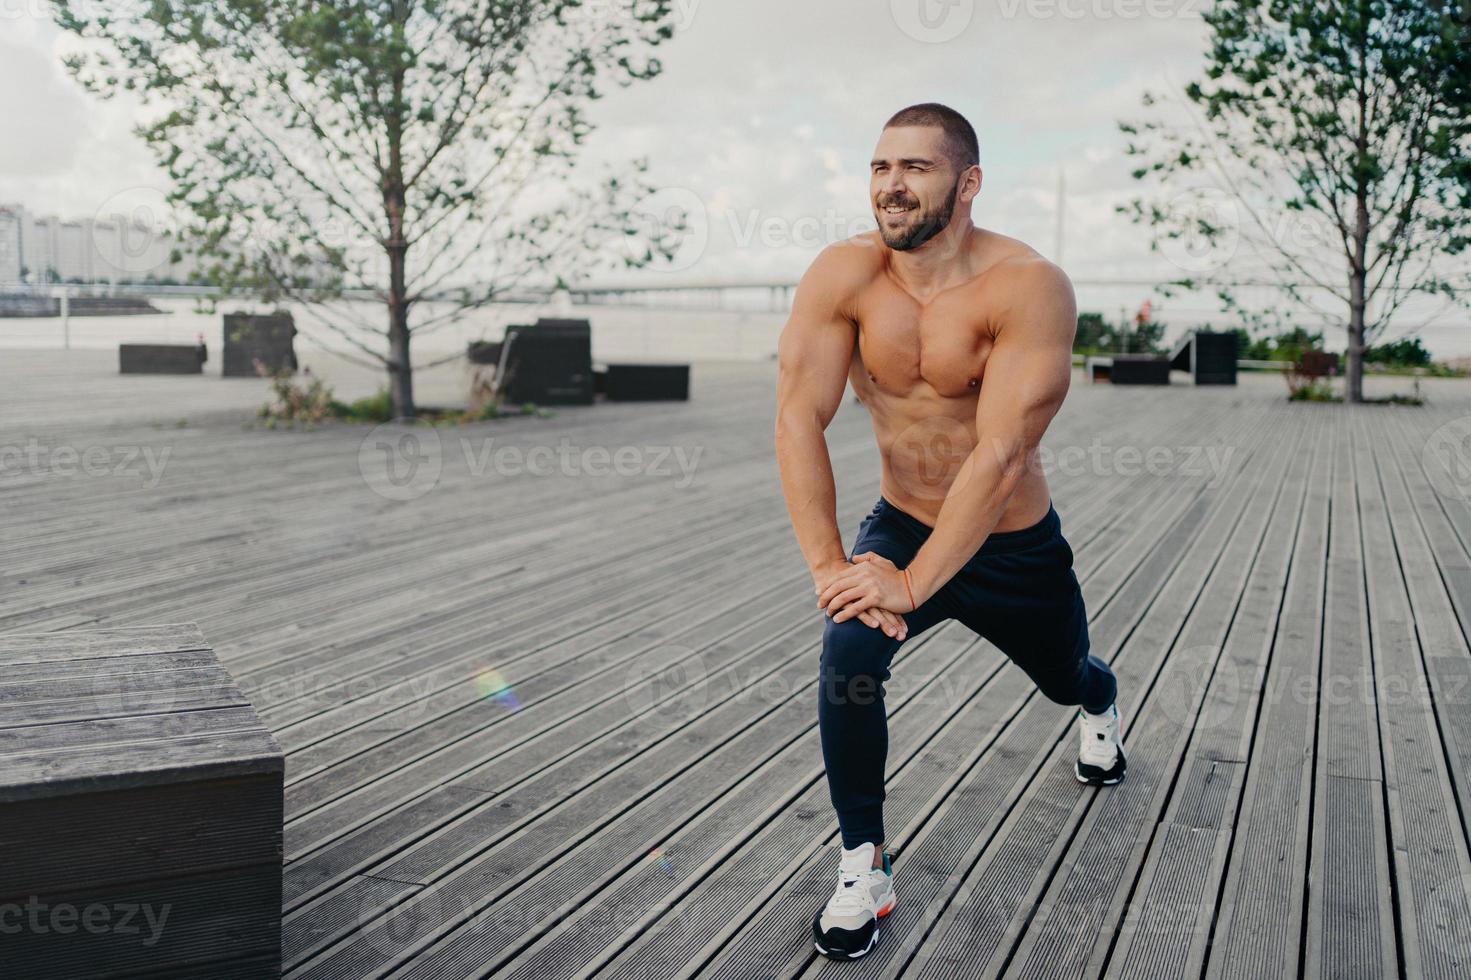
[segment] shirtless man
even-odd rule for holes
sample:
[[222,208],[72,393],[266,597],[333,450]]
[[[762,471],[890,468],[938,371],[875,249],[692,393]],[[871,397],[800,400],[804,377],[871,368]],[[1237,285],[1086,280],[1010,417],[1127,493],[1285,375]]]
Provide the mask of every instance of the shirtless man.
[[[887,734],[883,681],[899,644],[947,618],[955,618],[1002,650],[1055,703],[1079,706],[1080,754],[1074,771],[1079,781],[1097,785],[1117,783],[1125,772],[1114,674],[1090,652],[1084,602],[1035,449],[1069,388],[1076,309],[1071,283],[1061,270],[1023,243],[973,225],[970,208],[982,185],[976,134],[965,118],[943,105],[923,104],[901,110],[885,124],[872,160],[870,196],[879,229],[825,248],[802,278],[780,340],[776,444],[782,484],[794,529],[825,617],[820,673],[819,722],[830,797],[838,816],[843,844],[837,888],[812,922],[816,948],[834,960],[861,957],[878,943],[880,918],[894,907],[891,855],[884,852],[883,808]],[[844,552],[836,519],[835,483],[823,432],[841,403],[846,381],[870,413],[882,462],[879,501],[861,524],[851,558]]]

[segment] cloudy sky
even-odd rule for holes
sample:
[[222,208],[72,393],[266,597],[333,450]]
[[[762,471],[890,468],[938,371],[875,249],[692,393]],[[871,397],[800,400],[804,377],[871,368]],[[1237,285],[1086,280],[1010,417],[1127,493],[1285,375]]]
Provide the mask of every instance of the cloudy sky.
[[[1139,193],[1118,121],[1141,118],[1144,92],[1177,92],[1201,71],[1206,33],[1200,14],[1208,0],[676,0],[676,36],[656,51],[666,69],[653,81],[615,90],[593,107],[589,162],[651,158],[652,180],[682,206],[694,205],[704,240],[678,256],[681,281],[795,281],[822,245],[873,226],[867,193],[867,164],[883,121],[898,108],[921,101],[942,101],[965,113],[979,132],[984,185],[973,212],[978,224],[1022,239],[1055,259],[1059,172],[1067,180],[1062,264],[1077,284],[1080,307],[1124,317],[1150,297],[1170,336],[1201,324],[1232,325],[1207,295],[1165,298],[1148,285],[1182,275],[1179,257],[1151,251],[1151,233],[1115,213],[1115,207]],[[141,111],[124,101],[102,101],[79,90],[58,61],[68,39],[49,21],[45,0],[15,0],[0,7],[0,200],[67,217],[91,215],[117,194],[164,185],[151,155],[130,132]],[[1463,313],[1439,304],[1409,312],[1436,354],[1471,354],[1471,333]],[[1234,252],[1224,271],[1252,277]]]
[[[692,193],[702,205],[710,242],[686,273],[698,278],[795,278],[824,242],[870,227],[866,166],[882,121],[897,108],[919,101],[944,101],[968,115],[980,134],[985,183],[974,213],[978,223],[1022,238],[1052,256],[1058,174],[1065,171],[1068,193],[1064,265],[1076,276],[1135,277],[1160,267],[1146,233],[1114,215],[1113,206],[1132,191],[1116,120],[1136,114],[1145,88],[1177,87],[1198,70],[1203,34],[1199,0],[677,0],[677,36],[658,50],[666,71],[655,81],[616,91],[597,107],[592,153],[610,159],[649,154],[656,184]],[[58,63],[63,36],[47,19],[40,0],[7,5],[0,26],[0,115],[8,134],[0,143],[0,199],[67,216],[91,214],[109,197],[128,188],[161,183],[150,154],[131,134],[136,107],[87,96]]]

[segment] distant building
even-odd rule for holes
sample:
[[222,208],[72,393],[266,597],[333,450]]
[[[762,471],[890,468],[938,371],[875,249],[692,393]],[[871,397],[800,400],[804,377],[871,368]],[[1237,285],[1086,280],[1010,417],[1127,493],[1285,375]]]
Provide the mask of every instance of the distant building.
[[38,215],[19,204],[0,204],[0,284],[25,282],[38,285],[50,282],[97,285],[157,281],[184,283],[196,280],[200,263],[186,252],[174,263],[170,258],[178,242],[166,231],[150,227],[129,215],[117,214],[64,220],[54,215]]
[[0,205],[0,284],[15,283],[21,282],[23,278],[22,229],[24,217],[22,210],[16,207]]

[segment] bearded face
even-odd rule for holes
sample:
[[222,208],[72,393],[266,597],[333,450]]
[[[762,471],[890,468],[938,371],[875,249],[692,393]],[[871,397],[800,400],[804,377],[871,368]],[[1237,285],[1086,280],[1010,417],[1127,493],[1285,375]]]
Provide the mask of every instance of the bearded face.
[[926,204],[917,196],[906,191],[883,195],[875,201],[875,213],[883,240],[890,249],[905,251],[919,247],[945,229],[951,220],[958,195],[958,185],[952,185],[949,194],[937,202]]
[[961,176],[947,154],[943,130],[932,126],[894,126],[883,131],[871,165],[871,202],[882,239],[889,248],[902,251],[918,248],[944,230],[952,220],[961,185]]

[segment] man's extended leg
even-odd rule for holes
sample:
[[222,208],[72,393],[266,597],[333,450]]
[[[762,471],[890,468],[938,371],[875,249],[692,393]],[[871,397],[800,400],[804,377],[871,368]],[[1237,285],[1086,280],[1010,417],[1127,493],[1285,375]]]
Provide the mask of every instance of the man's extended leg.
[[1117,681],[1109,666],[1091,653],[1085,604],[1073,567],[1073,552],[1062,535],[1056,510],[1030,528],[992,536],[948,584],[960,609],[956,617],[996,646],[1027,673],[1044,695],[1056,703],[1080,707],[1080,753],[1077,775],[1085,783],[1108,784],[1120,781],[1126,766],[1116,705]]
[[[830,798],[838,816],[844,847],[852,849],[867,841],[880,846],[885,840],[882,814],[888,741],[884,682],[890,678],[889,665],[901,642],[852,618],[840,624],[825,616],[819,683],[818,718]],[[873,551],[904,567],[912,558],[923,539],[892,518],[883,502],[864,522],[852,554]],[[908,629],[906,643],[951,614],[948,594],[943,590],[916,610],[904,615]]]

